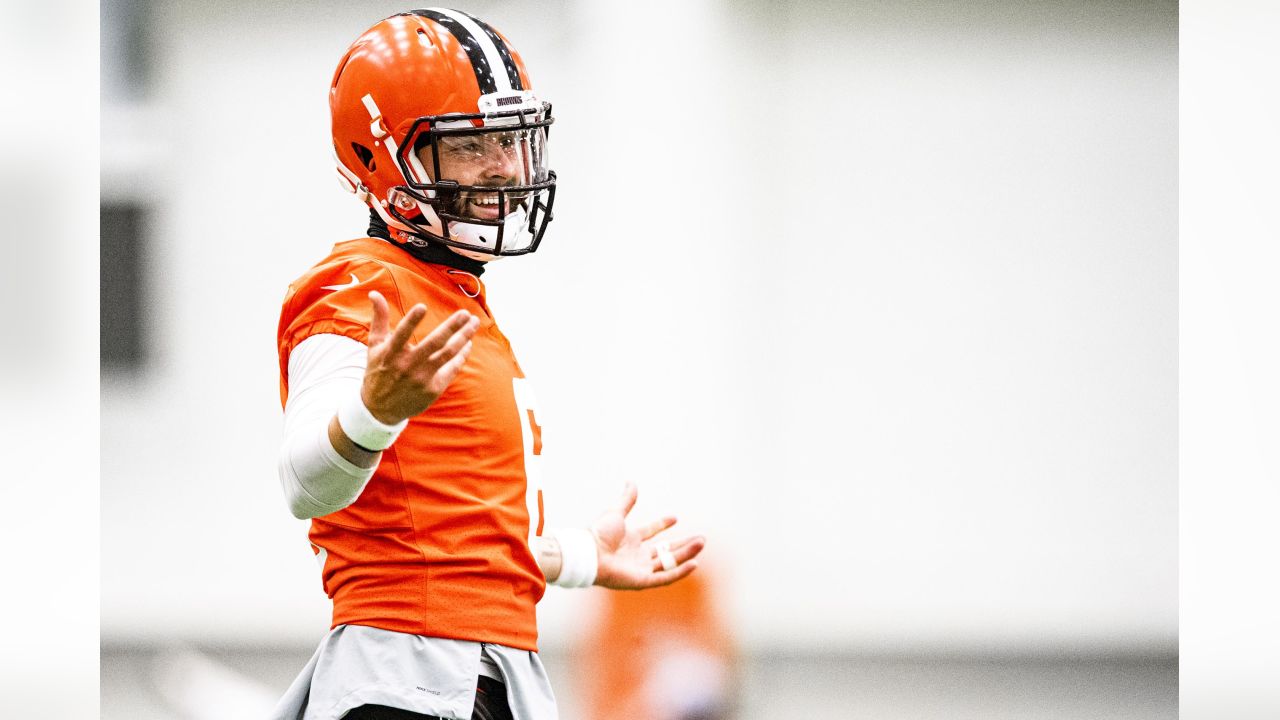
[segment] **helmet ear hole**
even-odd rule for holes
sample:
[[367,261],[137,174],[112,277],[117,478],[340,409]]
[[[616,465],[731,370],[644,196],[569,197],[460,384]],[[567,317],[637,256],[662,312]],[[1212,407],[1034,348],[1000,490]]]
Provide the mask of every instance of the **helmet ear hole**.
[[374,172],[376,168],[372,151],[363,145],[355,142],[351,142],[352,148],[359,159],[369,172]]

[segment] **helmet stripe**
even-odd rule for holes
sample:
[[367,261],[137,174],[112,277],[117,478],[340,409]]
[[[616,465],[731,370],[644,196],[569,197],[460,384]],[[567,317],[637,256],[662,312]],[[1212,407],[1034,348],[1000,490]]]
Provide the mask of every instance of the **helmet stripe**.
[[440,8],[417,9],[408,13],[431,19],[446,28],[459,42],[468,56],[475,74],[482,95],[521,88],[517,69],[508,49],[490,28],[483,27],[472,17],[454,10]]
[[524,90],[518,69],[512,57],[508,46],[490,25],[471,15],[460,11],[455,11],[469,18],[481,29],[496,48],[513,89],[518,90]]

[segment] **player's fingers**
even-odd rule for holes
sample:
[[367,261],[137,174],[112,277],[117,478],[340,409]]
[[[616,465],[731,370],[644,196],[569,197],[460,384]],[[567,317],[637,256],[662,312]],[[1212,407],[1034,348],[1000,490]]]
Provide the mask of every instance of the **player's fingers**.
[[[458,310],[434,328],[431,333],[413,348],[416,361],[425,361],[445,346],[455,333],[465,329],[473,323],[478,327],[479,319],[464,310]],[[473,329],[470,334],[475,334]]]
[[420,303],[413,306],[396,327],[388,342],[388,347],[392,352],[396,352],[406,345],[413,332],[426,315],[426,306]]
[[[705,547],[706,541],[704,536],[690,536],[674,542],[665,543],[666,548],[679,560],[684,559],[689,559],[697,555]],[[655,548],[664,543],[658,543],[654,545]]]
[[667,516],[641,526],[639,529],[641,540],[648,540],[663,531],[673,526],[677,521],[676,516]]
[[431,364],[441,365],[449,360],[458,353],[463,346],[469,344],[474,336],[480,320],[474,317],[469,322],[449,336],[443,346],[429,355],[419,357]]
[[[673,562],[673,567],[688,562],[700,554],[705,547],[705,538],[693,536],[669,547],[668,551]],[[661,554],[655,547],[654,560],[652,566],[653,572],[661,572],[667,569],[663,567]]]
[[386,300],[377,290],[367,293],[372,306],[372,316],[367,344],[372,347],[382,342],[389,331],[389,313]]
[[657,587],[671,584],[687,576],[695,570],[698,566],[698,561],[693,560],[680,564],[670,570],[664,570],[656,572],[646,578],[641,588],[637,589]]
[[455,355],[437,369],[434,375],[433,381],[436,391],[442,393],[461,370],[472,348],[472,344],[468,341]]
[[625,484],[622,497],[617,507],[624,517],[632,510],[637,500],[638,495],[638,491],[635,485],[629,481]]

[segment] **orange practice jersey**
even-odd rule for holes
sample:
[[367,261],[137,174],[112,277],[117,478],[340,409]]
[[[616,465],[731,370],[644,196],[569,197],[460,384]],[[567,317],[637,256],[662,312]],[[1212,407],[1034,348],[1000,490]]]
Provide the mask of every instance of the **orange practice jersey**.
[[427,411],[411,420],[394,445],[384,452],[379,467],[357,500],[346,509],[311,520],[310,540],[324,560],[323,586],[333,601],[333,625],[355,624],[420,635],[495,643],[536,651],[535,606],[546,584],[529,547],[529,536],[541,533],[541,497],[532,463],[541,451],[541,434],[520,367],[487,307],[482,284],[469,274],[422,262],[387,241],[365,238],[336,244],[332,253],[291,285],[283,306],[278,333],[282,403],[288,397],[288,361],[291,350],[311,335],[330,332],[367,344],[372,312],[368,291],[377,289],[389,302],[392,328],[415,303],[424,303],[428,314],[412,336],[417,343],[457,309],[465,309],[481,319],[471,352],[459,375]]

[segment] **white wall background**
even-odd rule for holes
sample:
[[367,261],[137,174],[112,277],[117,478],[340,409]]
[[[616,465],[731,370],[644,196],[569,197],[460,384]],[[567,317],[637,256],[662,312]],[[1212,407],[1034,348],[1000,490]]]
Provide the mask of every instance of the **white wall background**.
[[[923,0],[912,3],[463,3],[514,41],[559,119],[551,142],[560,182],[556,220],[537,255],[504,261],[486,274],[493,306],[540,393],[557,520],[586,523],[631,478],[641,485],[640,515],[675,509],[688,529],[710,535],[709,562],[739,635],[752,647],[969,650],[1173,648],[1177,632],[1177,7],[1171,2],[951,3]],[[102,631],[105,638],[310,643],[327,627],[328,610],[301,523],[286,513],[273,470],[279,423],[274,330],[284,286],[337,242],[363,232],[364,210],[338,189],[329,165],[326,88],[336,59],[360,31],[401,4],[154,2],[155,92],[144,107],[103,107],[103,196],[144,194],[155,204],[153,361],[142,374],[102,378]],[[552,591],[541,607],[546,643],[564,642],[587,595]]]

